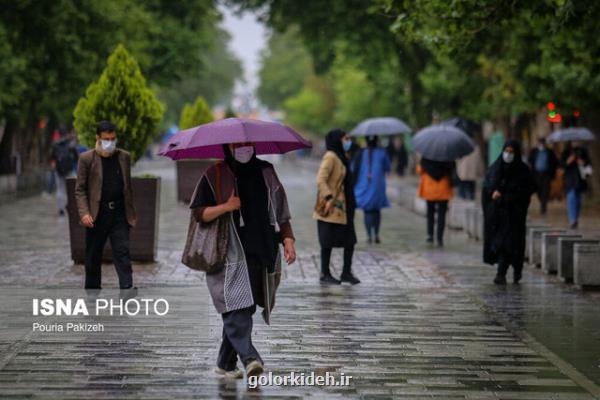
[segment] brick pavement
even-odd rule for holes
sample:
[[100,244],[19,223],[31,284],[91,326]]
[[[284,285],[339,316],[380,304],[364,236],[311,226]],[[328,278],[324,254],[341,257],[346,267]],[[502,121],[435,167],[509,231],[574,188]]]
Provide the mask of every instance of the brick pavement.
[[[364,235],[357,217],[360,244],[355,257],[355,271],[364,283],[357,286],[323,287],[317,284],[318,264],[315,223],[310,218],[313,193],[313,171],[280,166],[291,204],[298,238],[299,262],[285,269],[271,328],[255,318],[255,341],[270,371],[278,375],[293,371],[352,375],[350,387],[265,387],[250,391],[243,382],[222,381],[209,374],[215,360],[221,324],[211,305],[201,274],[189,270],[178,262],[187,223],[186,206],[174,204],[173,170],[164,162],[142,166],[145,171],[159,172],[164,178],[158,262],[134,265],[135,277],[142,297],[166,297],[173,310],[165,317],[94,317],[106,326],[105,333],[31,333],[31,296],[79,297],[84,268],[70,263],[65,221],[53,216],[52,199],[34,197],[0,207],[0,215],[6,223],[0,233],[0,298],[0,398],[125,398],[148,399],[181,398],[305,398],[589,399],[598,386],[528,332],[528,325],[541,326],[545,316],[535,314],[544,304],[534,304],[531,312],[523,302],[542,293],[542,299],[578,304],[586,317],[558,323],[550,329],[566,329],[574,323],[591,330],[598,325],[587,317],[599,299],[565,292],[534,271],[526,271],[524,289],[509,287],[502,290],[489,284],[490,270],[478,264],[477,245],[465,241],[461,233],[449,232],[446,250],[432,250],[423,244],[424,221],[398,207],[384,211],[383,246],[369,248],[363,245]],[[117,279],[112,266],[105,265],[103,272],[106,287],[114,287]],[[335,251],[333,261],[335,274],[340,272],[341,254]],[[44,321],[51,324],[59,317],[48,317]]]

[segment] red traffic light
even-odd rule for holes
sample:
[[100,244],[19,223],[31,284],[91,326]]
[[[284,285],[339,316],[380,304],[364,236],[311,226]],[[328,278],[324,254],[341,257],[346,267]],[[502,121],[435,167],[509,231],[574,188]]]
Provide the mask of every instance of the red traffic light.
[[579,110],[575,110],[573,113],[573,115],[575,118],[579,118],[580,116],[581,115]]
[[556,107],[554,103],[552,102],[548,102],[547,104],[547,108],[550,112],[551,111],[555,110]]

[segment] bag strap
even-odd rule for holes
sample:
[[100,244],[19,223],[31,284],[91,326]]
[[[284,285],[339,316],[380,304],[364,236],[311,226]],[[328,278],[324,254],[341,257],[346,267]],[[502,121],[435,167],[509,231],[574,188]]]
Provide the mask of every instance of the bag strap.
[[221,204],[221,162],[217,162],[215,166],[216,170],[216,178],[215,176],[216,182],[216,200],[217,204]]

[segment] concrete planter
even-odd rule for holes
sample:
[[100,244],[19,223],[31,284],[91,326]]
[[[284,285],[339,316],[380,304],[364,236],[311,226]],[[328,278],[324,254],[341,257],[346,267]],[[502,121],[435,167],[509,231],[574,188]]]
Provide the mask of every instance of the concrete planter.
[[565,230],[550,228],[535,228],[530,230],[529,245],[529,263],[539,268],[541,265],[541,238],[543,233],[565,233]]
[[176,160],[177,182],[177,198],[179,202],[188,203],[190,202],[193,192],[198,181],[206,169],[216,161],[213,160]]
[[594,244],[574,244],[573,267],[573,279],[575,284],[583,288],[592,287],[600,287],[600,265],[597,260],[600,260],[600,245]]
[[575,244],[600,244],[600,240],[576,238],[559,237],[557,245],[557,254],[558,274],[563,281],[568,283],[573,281],[573,252]]
[[532,247],[530,246],[531,240],[531,232],[533,229],[548,228],[550,227],[548,225],[536,224],[529,224],[528,222],[526,229],[526,241],[525,254],[525,258],[529,263],[531,259],[531,255]]
[[456,200],[450,203],[448,221],[448,227],[453,229],[462,230],[466,230],[466,209],[474,207],[474,203],[472,202]]
[[[130,231],[130,255],[132,261],[149,262],[155,261],[157,252],[160,202],[160,178],[142,178],[132,177],[132,183],[133,197],[138,219],[137,226]],[[79,215],[76,207],[74,191],[76,178],[67,179],[68,209],[71,252],[71,257],[75,263],[84,263],[85,253],[85,228],[79,224]],[[103,254],[103,261],[112,262],[112,253],[108,239]]]
[[559,234],[551,232],[547,233],[543,233],[541,239],[541,262],[542,270],[547,274],[555,274],[558,270],[558,242],[559,238],[581,238],[581,235],[567,234]]

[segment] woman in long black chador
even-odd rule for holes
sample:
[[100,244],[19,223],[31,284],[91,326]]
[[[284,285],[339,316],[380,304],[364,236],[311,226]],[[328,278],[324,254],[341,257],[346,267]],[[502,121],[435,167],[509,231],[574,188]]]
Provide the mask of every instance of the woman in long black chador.
[[514,279],[514,284],[521,280],[525,247],[526,219],[531,195],[536,191],[532,173],[529,167],[522,160],[520,143],[515,140],[510,140],[505,143],[502,153],[489,169],[486,175],[482,192],[482,203],[484,214],[484,243],[483,254],[484,262],[492,265],[498,263],[497,273],[493,283],[500,284],[506,284],[506,275],[509,265],[513,265]]

